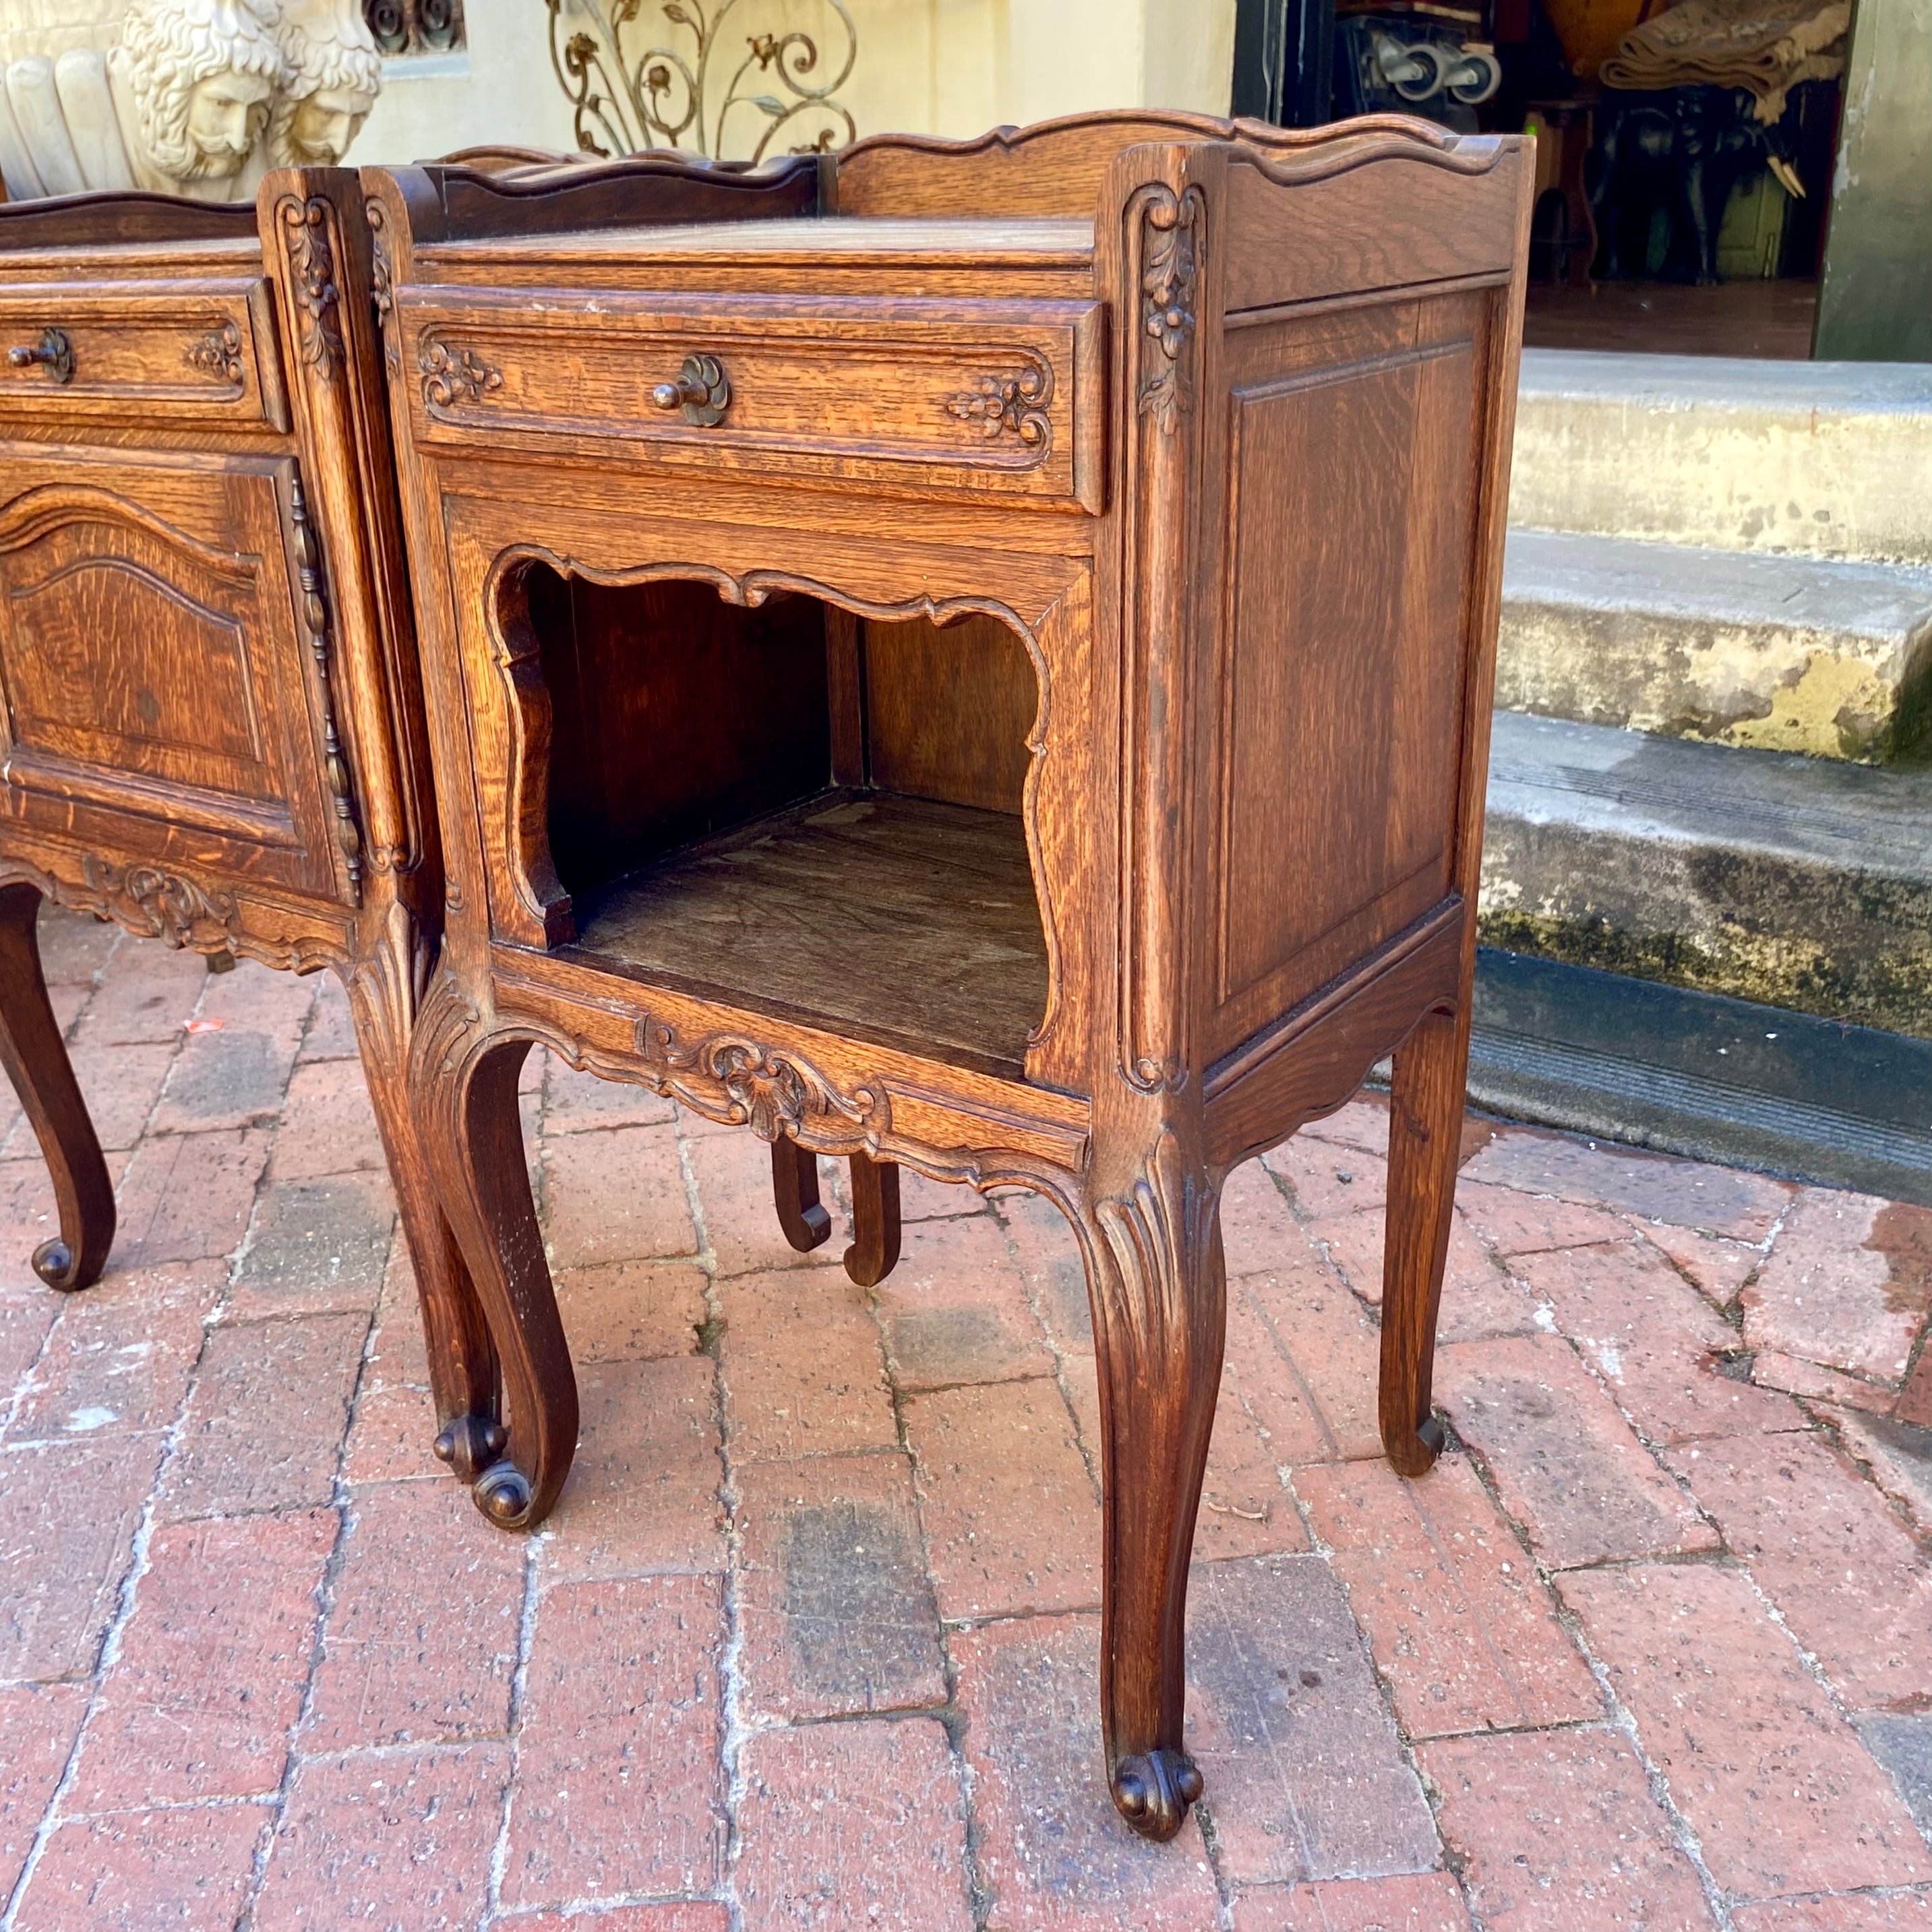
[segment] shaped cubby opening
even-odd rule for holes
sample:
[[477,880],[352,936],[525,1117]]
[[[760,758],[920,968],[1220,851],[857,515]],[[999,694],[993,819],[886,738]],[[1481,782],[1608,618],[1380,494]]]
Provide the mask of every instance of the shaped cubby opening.
[[728,602],[708,581],[675,578],[606,585],[532,562],[508,581],[507,621],[530,626],[552,706],[547,805],[550,859],[574,914],[570,956],[637,980],[654,980],[1015,1078],[1048,1001],[1048,957],[1024,830],[1022,798],[1039,688],[1026,646],[1006,624],[977,614],[946,622],[862,620],[803,593],[777,592],[754,607]]

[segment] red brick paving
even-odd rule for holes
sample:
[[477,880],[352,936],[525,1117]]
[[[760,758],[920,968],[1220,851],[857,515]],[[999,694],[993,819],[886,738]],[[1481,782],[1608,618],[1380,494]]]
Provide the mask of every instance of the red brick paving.
[[800,1258],[778,1236],[762,1144],[533,1055],[522,1099],[584,1399],[583,1445],[562,1504],[534,1540],[491,1532],[427,1452],[433,1421],[412,1293],[339,988],[243,968],[212,982],[197,959],[50,914],[44,950],[120,1184],[124,1237],[98,1290],[62,1300],[26,1270],[52,1198],[25,1124],[0,1097],[0,1928],[502,1927],[536,1932],[736,1932],[774,1926],[1189,1932],[1932,1932],[1932,1222],[1922,1211],[1489,1123],[1466,1135],[1436,1387],[1460,1443],[1428,1478],[1404,1484],[1380,1461],[1374,1418],[1385,1108],[1366,1096],[1234,1177],[1228,1191],[1229,1354],[1195,1552],[1189,1724],[1208,1801],[1172,1845],[1146,1846],[1114,1816],[1098,1760],[1097,1388],[1078,1250],[1054,1210],[908,1181],[906,1262],[876,1294],[844,1280],[842,1177],[826,1168],[833,1242]]
[[1259,1887],[1239,1894],[1234,1904],[1233,1932],[1471,1932],[1469,1913],[1455,1879],[1446,1873],[1366,1880],[1345,1880],[1280,1887]]
[[1420,1761],[1438,1793],[1438,1820],[1483,1926],[1502,1932],[1538,1932],[1551,1927],[1570,1932],[1618,1932],[1635,1926],[1689,1932],[1716,1924],[1696,1870],[1648,1787],[1644,1769],[1625,1738],[1610,1730],[1594,1728],[1448,1740],[1424,1748]]
[[1426,1481],[1406,1482],[1380,1461],[1298,1471],[1294,1484],[1345,1586],[1407,1735],[1417,1739],[1484,1730],[1526,1728],[1588,1720],[1601,1714],[1601,1696],[1581,1654],[1558,1620],[1554,1600],[1466,1456],[1444,1457]]
[[910,1718],[898,1722],[814,1726],[763,1732],[748,1739],[740,1756],[742,1849],[735,1867],[735,1886],[747,1932],[842,1924],[897,1928],[898,1932],[971,1932],[974,1920],[964,1870],[965,1812],[959,1768],[943,1727],[929,1719]]
[[1436,1393],[1461,1435],[1491,1463],[1505,1508],[1524,1526],[1534,1550],[1554,1568],[1612,1559],[1715,1548],[1715,1532],[1640,1441],[1568,1339],[1554,1336],[1446,1346],[1438,1351]]
[[1821,1684],[1805,1669],[1796,1646],[1765,1610],[1744,1571],[1709,1565],[1648,1565],[1568,1575],[1559,1585],[1685,1817],[1718,1884],[1746,1897],[1911,1883],[1932,1879],[1932,1857],[1900,1798]]

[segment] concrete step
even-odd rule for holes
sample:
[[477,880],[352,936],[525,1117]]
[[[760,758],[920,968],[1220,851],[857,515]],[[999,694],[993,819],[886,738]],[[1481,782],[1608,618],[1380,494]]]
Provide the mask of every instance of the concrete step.
[[1495,716],[1480,910],[1482,938],[1506,950],[1733,996],[1917,1037],[1932,1036],[1932,770],[1870,767],[1651,735],[1502,710]]
[[1707,1161],[1777,1171],[1798,1180],[1932,1205],[1932,1040],[1906,1038],[1777,1008],[1482,947],[1478,961],[1468,1090],[1474,1104],[1513,1118]]
[[1498,704],[1559,718],[1758,748],[1881,763],[1919,736],[1932,712],[1932,569],[1829,559],[1774,555],[1517,527],[1509,532],[1498,670]]
[[1522,355],[1509,520],[1532,527],[1741,550],[1932,565],[1932,365],[1797,362],[1534,350]]

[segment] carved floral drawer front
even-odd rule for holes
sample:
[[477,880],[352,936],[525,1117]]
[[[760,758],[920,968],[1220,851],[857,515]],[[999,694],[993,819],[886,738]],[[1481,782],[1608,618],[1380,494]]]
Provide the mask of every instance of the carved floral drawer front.
[[287,428],[263,281],[239,279],[226,282],[204,280],[175,290],[153,283],[118,288],[96,284],[80,290],[54,284],[10,290],[0,300],[0,421],[122,418],[136,406],[142,421],[267,422]]
[[658,464],[1004,494],[1097,514],[1102,506],[1102,336],[1100,305],[1084,302],[885,302],[860,298],[556,297],[521,291],[514,296],[452,307],[403,296],[399,314],[410,399],[425,443],[575,448],[604,463],[627,446]]

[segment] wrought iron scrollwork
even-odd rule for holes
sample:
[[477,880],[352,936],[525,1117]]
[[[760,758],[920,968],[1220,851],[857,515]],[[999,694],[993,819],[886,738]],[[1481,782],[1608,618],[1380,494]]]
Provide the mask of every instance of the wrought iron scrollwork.
[[726,29],[743,0],[662,0],[658,10],[668,29],[658,44],[637,45],[652,29],[638,26],[646,0],[545,0],[550,14],[550,53],[558,82],[571,102],[578,147],[592,155],[622,154],[656,148],[680,148],[710,159],[726,158],[728,143],[749,148],[736,158],[758,162],[775,148],[796,153],[831,151],[856,138],[852,114],[836,96],[852,73],[859,49],[856,27],[843,0],[819,0],[844,58],[822,58],[819,38],[787,27],[744,34],[742,56],[736,55],[739,35]]

